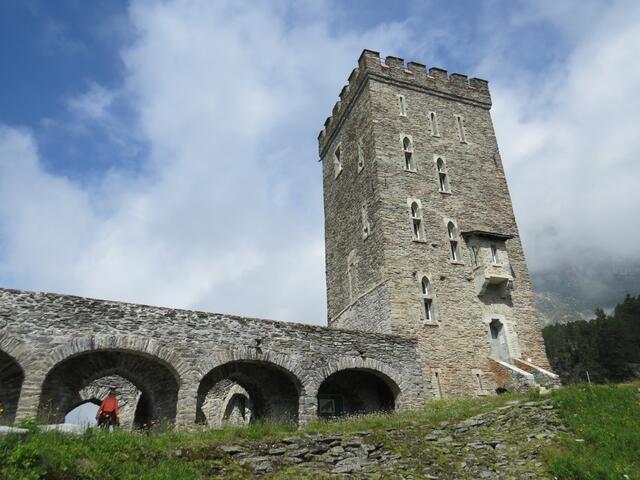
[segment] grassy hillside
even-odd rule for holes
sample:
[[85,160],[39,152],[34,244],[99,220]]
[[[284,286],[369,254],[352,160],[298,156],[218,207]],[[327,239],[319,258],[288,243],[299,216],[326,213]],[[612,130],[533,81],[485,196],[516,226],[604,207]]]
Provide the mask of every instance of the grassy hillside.
[[570,387],[555,393],[550,400],[505,396],[468,400],[445,400],[429,402],[422,411],[390,415],[369,416],[330,422],[315,422],[299,433],[288,426],[263,424],[244,429],[228,429],[219,431],[171,432],[147,435],[137,433],[88,431],[80,437],[34,431],[26,437],[0,437],[0,479],[166,479],[249,478],[256,476],[273,479],[334,478],[344,473],[356,478],[495,478],[640,479],[640,404],[636,391],[640,384],[622,386]]

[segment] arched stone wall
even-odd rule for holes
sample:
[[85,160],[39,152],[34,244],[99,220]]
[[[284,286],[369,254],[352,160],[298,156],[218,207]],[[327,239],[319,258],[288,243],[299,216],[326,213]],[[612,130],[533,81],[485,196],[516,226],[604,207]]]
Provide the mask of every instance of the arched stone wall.
[[[201,381],[213,370],[226,364],[263,366],[265,375],[283,379],[288,391],[287,410],[302,424],[316,418],[318,389],[324,380],[334,372],[349,369],[361,369],[375,372],[381,378],[388,377],[400,390],[396,397],[396,408],[418,408],[423,402],[421,360],[413,340],[398,336],[342,330],[298,324],[99,300],[46,293],[14,291],[0,288],[0,320],[7,320],[4,327],[0,326],[0,350],[15,358],[25,373],[16,418],[35,417],[41,404],[56,398],[51,389],[55,382],[47,381],[54,372],[59,383],[64,377],[58,367],[82,355],[111,352],[117,356],[129,355],[136,362],[148,362],[149,368],[161,368],[172,385],[168,390],[173,401],[177,392],[174,410],[176,425],[187,427],[194,424],[199,405]],[[122,368],[113,359],[110,364],[87,370],[82,373],[82,382],[63,389],[67,392],[58,397],[60,407],[79,401],[78,392],[107,375],[120,375],[135,384],[141,393],[138,403],[157,408],[159,395],[151,399],[152,387],[145,384],[144,369]],[[265,390],[258,381],[253,381],[253,396],[259,399]],[[244,383],[252,383],[256,373],[247,369],[245,377]],[[274,396],[266,393],[265,405]],[[100,357],[93,355],[94,363]]]
[[[252,410],[252,421],[267,420],[281,422],[289,422],[297,424],[298,420],[300,385],[291,373],[272,363],[254,360],[236,360],[214,368],[203,377],[198,390],[197,420],[201,422],[204,418],[202,408],[206,395],[220,383],[230,380],[243,388],[248,394]],[[217,412],[216,417],[222,417],[223,412]],[[220,402],[220,408],[224,408],[223,402]]]
[[392,411],[395,407],[395,400],[398,390],[394,383],[377,372],[363,369],[347,369],[337,371],[325,379],[320,386],[318,392],[318,416],[338,416],[342,415],[375,413]]
[[[120,410],[120,427],[127,429],[131,429],[144,426],[150,419],[139,419],[136,423],[135,413],[142,394],[142,392],[138,387],[128,380],[118,375],[109,375],[97,379],[88,384],[78,392],[79,404],[89,401],[96,401],[100,402],[106,398],[111,388],[115,388]],[[74,404],[71,408],[75,408]]]
[[0,423],[11,423],[15,418],[24,377],[24,373],[22,368],[16,360],[16,359],[4,351],[0,350]]
[[[271,375],[278,372],[282,373],[292,384],[297,392],[297,408],[295,413],[288,410],[287,419],[292,420],[300,424],[306,423],[311,417],[315,416],[315,407],[315,399],[308,395],[308,386],[310,379],[310,371],[304,368],[304,362],[299,358],[293,358],[285,354],[264,349],[257,346],[253,348],[237,348],[229,350],[217,351],[199,362],[197,366],[197,371],[200,375],[200,380],[198,381],[196,421],[201,423],[203,419],[201,412],[202,396],[202,380],[212,371],[224,365],[239,362],[267,365],[273,368]],[[254,399],[251,399],[252,419],[259,419],[262,415]],[[256,387],[253,394],[260,398],[262,388]],[[240,386],[246,387],[240,382]]]
[[124,341],[106,343],[116,347],[106,348],[104,343],[96,343],[90,344],[93,348],[83,350],[84,343],[75,343],[73,348],[65,348],[62,356],[59,351],[54,353],[53,358],[64,358],[48,371],[42,383],[42,389],[38,409],[39,417],[54,422],[60,422],[68,411],[81,401],[81,391],[100,378],[117,375],[126,379],[138,388],[151,404],[151,418],[156,422],[175,421],[180,377],[172,365],[143,351],[118,348]]
[[[212,427],[220,427],[230,423],[235,425],[251,423],[252,417],[252,407],[249,392],[235,381],[227,378],[219,381],[206,393],[204,400],[200,406],[204,419],[204,423]],[[245,405],[234,405],[233,402],[235,396],[241,396],[245,398]]]
[[393,393],[396,407],[398,409],[404,408],[403,400],[404,394],[409,388],[402,376],[394,369],[388,365],[377,360],[369,358],[355,357],[343,358],[336,361],[327,361],[326,365],[315,374],[309,385],[309,393],[315,397],[317,397],[321,384],[332,375],[340,371],[359,370],[369,372],[378,377],[388,386]]

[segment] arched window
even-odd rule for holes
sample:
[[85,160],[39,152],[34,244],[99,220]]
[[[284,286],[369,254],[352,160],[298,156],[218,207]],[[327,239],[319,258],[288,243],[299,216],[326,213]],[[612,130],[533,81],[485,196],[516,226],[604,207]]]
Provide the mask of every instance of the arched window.
[[410,138],[405,136],[402,141],[403,150],[405,162],[405,169],[411,171],[415,170],[414,166],[413,157],[413,149],[412,142]]
[[438,174],[439,186],[439,192],[449,192],[449,185],[446,167],[444,160],[439,156],[436,161],[436,165]]
[[421,285],[422,297],[424,309],[425,321],[428,322],[434,322],[433,300],[429,279],[425,276],[421,279]]
[[358,173],[362,171],[364,167],[364,155],[362,141],[361,139],[358,143],[357,147],[358,163]]
[[451,259],[454,261],[459,261],[460,257],[459,258],[458,242],[457,231],[455,226],[452,221],[447,224],[449,243],[450,241]]
[[341,145],[338,145],[335,150],[334,153],[334,178],[337,178],[341,172],[343,168],[342,169],[341,154]]
[[437,121],[437,117],[435,112],[430,112],[429,114],[431,129],[431,135],[436,137],[440,136],[439,134],[439,130]]
[[413,201],[411,205],[411,215],[412,219],[413,231],[414,240],[424,240],[424,234],[422,226],[422,217],[421,210],[417,202]]

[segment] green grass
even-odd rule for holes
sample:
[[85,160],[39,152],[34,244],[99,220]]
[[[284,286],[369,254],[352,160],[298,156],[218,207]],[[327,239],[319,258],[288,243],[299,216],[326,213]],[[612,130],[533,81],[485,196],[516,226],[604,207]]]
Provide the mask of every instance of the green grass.
[[[34,425],[27,425],[32,431],[26,441],[14,436],[0,437],[0,479],[65,479],[160,479],[247,478],[247,472],[214,447],[223,444],[265,442],[292,435],[296,428],[286,424],[258,423],[245,428],[228,428],[221,430],[203,430],[191,432],[172,431],[150,435],[120,431],[110,433],[91,429],[80,437],[53,432],[39,432]],[[414,425],[435,425],[444,420],[460,420],[495,408],[516,397],[502,396],[471,400],[440,400],[429,402],[422,411],[374,415],[358,416],[337,420],[319,420],[306,426],[302,432],[331,434],[365,431],[377,431],[382,436],[387,429],[400,429]],[[279,472],[274,478],[300,478],[300,469],[293,469],[297,472],[290,477],[286,471]]]
[[548,449],[546,457],[550,468],[559,479],[594,480],[620,479],[640,480],[640,402],[636,396],[640,383],[626,385],[575,386],[562,389],[554,394],[565,423],[571,430],[569,434],[564,435],[557,447]]
[[[89,429],[82,437],[53,432],[40,432],[32,425],[28,425],[32,431],[25,440],[14,436],[0,437],[0,480],[151,479],[168,479],[177,480],[215,478],[241,479],[250,477],[248,470],[234,462],[216,447],[220,445],[265,443],[294,434],[294,428],[290,425],[259,423],[246,428],[228,428],[221,430],[184,432],[172,431],[148,435],[121,431],[111,433]],[[548,466],[559,479],[640,479],[640,402],[634,397],[639,385],[623,386],[569,387],[553,394],[570,431],[545,452]],[[376,441],[391,442],[388,429],[413,429],[417,426],[436,426],[443,421],[457,421],[497,408],[514,399],[528,400],[524,397],[505,395],[479,399],[431,401],[420,411],[395,414],[359,416],[333,421],[318,420],[306,426],[302,432],[331,434],[373,431]],[[292,468],[273,473],[272,478],[319,478],[316,473],[305,477],[303,468]],[[576,437],[585,441],[576,442]]]

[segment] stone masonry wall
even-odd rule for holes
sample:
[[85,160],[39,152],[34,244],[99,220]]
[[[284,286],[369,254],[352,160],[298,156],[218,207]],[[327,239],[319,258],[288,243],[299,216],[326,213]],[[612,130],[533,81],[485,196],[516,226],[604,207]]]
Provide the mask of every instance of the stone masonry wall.
[[[433,68],[428,71],[422,64],[410,63],[405,67],[402,59],[388,57],[383,64],[378,54],[365,50],[338,104],[320,136],[320,151],[324,153],[337,138],[342,138],[343,149],[348,149],[345,133],[351,113],[349,102],[360,102],[357,92],[366,92],[375,152],[371,179],[376,200],[369,214],[375,221],[375,236],[364,241],[336,221],[349,207],[344,203],[357,204],[364,193],[354,188],[333,202],[325,202],[327,230],[327,257],[334,255],[332,236],[337,229],[352,237],[348,247],[356,251],[372,240],[383,244],[383,265],[378,271],[379,285],[384,285],[390,315],[375,324],[377,329],[417,339],[425,378],[432,378],[437,370],[444,395],[471,395],[494,390],[497,381],[491,370],[489,320],[497,316],[504,323],[511,355],[527,358],[546,369],[548,365],[533,294],[490,115],[491,102],[487,82]],[[488,266],[514,278],[511,291],[491,287],[481,297],[476,290],[475,272],[464,232],[477,230],[502,234],[512,238],[491,240],[497,245],[501,266]],[[420,283],[423,274],[430,279],[436,322],[426,323]],[[425,238],[422,242],[413,239],[410,198],[420,201]],[[448,220],[456,224],[460,258],[451,262],[447,225]],[[341,326],[368,331],[372,329],[368,316],[351,316],[348,321],[338,322]],[[402,139],[405,135],[412,139],[414,170],[405,170]],[[436,157],[445,161],[450,193],[440,193]],[[341,282],[339,276],[328,276],[329,305],[334,303],[332,282]],[[455,115],[463,116],[465,141],[461,143]],[[325,190],[338,188],[327,174],[328,163],[325,156]],[[436,112],[439,135],[432,135],[430,112]],[[407,116],[399,115],[398,95],[404,95]],[[480,256],[484,266],[489,259],[485,247]],[[470,238],[478,244],[483,244],[478,238]],[[330,307],[329,318],[336,313]]]
[[[108,301],[54,294],[0,289],[0,350],[17,362],[24,374],[17,412],[18,419],[38,414],[43,386],[52,391],[51,398],[55,398],[56,386],[81,390],[84,386],[72,372],[62,375],[70,362],[80,361],[83,371],[96,367],[93,377],[82,374],[88,384],[100,376],[120,375],[133,383],[156,403],[162,401],[154,389],[159,375],[170,374],[178,388],[174,407],[177,424],[186,425],[195,422],[199,387],[203,378],[222,369],[251,364],[275,371],[287,378],[297,391],[298,419],[303,424],[316,416],[318,390],[325,378],[338,371],[358,368],[371,371],[391,385],[396,385],[400,392],[395,402],[398,409],[415,408],[422,404],[422,378],[414,340],[390,335],[372,334],[313,326]],[[148,363],[159,373],[145,378],[152,370],[142,367]],[[167,406],[159,405],[161,411],[167,411]],[[251,386],[259,388],[259,383],[255,382]]]
[[[357,300],[359,309],[368,313],[376,309],[374,296],[362,296],[382,280],[381,270],[383,254],[381,234],[374,213],[378,208],[375,182],[376,170],[373,125],[370,120],[368,92],[364,87],[352,105],[339,134],[328,143],[322,155],[324,192],[327,290],[329,323],[340,328],[342,323],[331,323]],[[341,150],[342,172],[335,177],[334,154],[339,145]],[[363,239],[362,206],[367,208],[370,233]],[[361,320],[367,318],[371,325],[367,330],[374,331],[384,331],[372,317],[359,316]],[[359,168],[359,156],[363,167]]]

